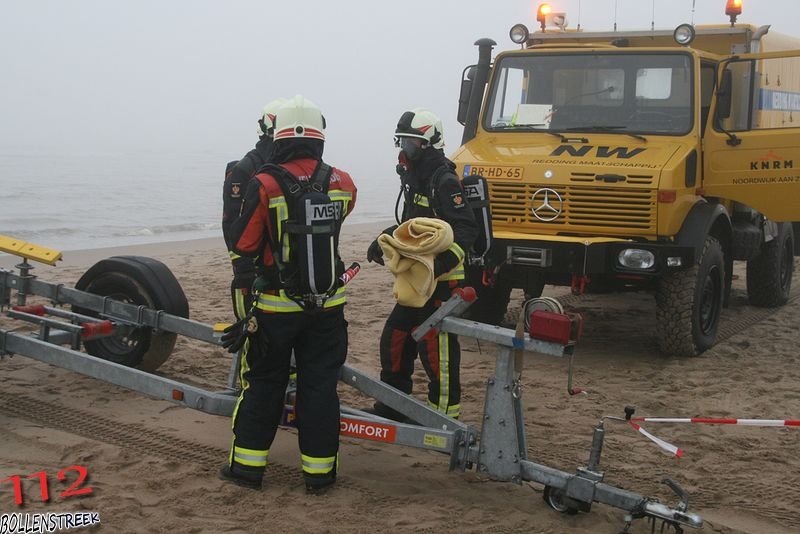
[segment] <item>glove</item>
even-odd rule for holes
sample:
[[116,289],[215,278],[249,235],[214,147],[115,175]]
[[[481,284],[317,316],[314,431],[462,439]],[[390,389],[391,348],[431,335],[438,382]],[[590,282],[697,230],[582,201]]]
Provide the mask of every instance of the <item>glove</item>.
[[367,260],[370,262],[374,262],[380,265],[384,266],[383,252],[376,238],[370,245],[367,252]]
[[258,330],[258,323],[256,318],[251,313],[242,319],[224,329],[223,334],[220,339],[222,345],[229,353],[236,353],[241,349],[247,339],[254,335]]

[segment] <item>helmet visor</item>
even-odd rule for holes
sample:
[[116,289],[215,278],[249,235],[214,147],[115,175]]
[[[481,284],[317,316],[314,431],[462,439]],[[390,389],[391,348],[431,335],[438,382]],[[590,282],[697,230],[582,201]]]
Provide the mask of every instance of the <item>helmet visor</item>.
[[409,160],[414,161],[418,159],[422,154],[424,141],[419,138],[402,136],[404,137],[395,137],[396,144],[406,155]]

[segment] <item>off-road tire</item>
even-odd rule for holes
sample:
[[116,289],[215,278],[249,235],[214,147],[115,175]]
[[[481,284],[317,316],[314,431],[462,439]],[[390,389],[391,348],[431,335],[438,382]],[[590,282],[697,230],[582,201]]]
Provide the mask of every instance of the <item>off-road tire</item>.
[[794,264],[794,238],[792,226],[788,224],[783,224],[776,238],[769,242],[762,244],[760,253],[753,259],[747,262],[747,289],[749,304],[760,307],[775,307],[784,305],[789,300]]
[[697,264],[688,269],[666,275],[659,281],[656,292],[657,335],[660,349],[664,354],[675,356],[695,356],[713,346],[718,332],[724,295],[725,281],[725,259],[720,242],[715,237],[707,237]]
[[[188,318],[189,314],[188,301],[179,283],[172,273],[163,263],[150,258],[138,256],[114,256],[100,261],[86,271],[76,284],[76,289],[99,295],[108,296],[120,301],[165,311],[170,314]],[[154,332],[150,327],[121,327],[113,336],[86,341],[84,345],[89,354],[113,362],[147,371],[154,371],[167,360],[175,346],[177,334],[169,332]],[[74,311],[85,315],[98,316],[96,312],[73,306]]]

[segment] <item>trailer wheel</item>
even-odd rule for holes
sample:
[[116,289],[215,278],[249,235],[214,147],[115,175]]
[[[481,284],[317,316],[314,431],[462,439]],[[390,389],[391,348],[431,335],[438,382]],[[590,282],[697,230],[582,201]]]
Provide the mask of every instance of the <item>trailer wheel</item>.
[[555,511],[569,515],[576,515],[579,510],[568,503],[568,499],[564,493],[563,490],[555,488],[551,486],[545,486],[543,497],[545,502]]
[[[189,314],[188,302],[180,285],[172,273],[163,263],[150,258],[138,256],[115,256],[96,263],[76,282],[76,288],[91,293],[106,296],[124,302],[161,310],[167,313],[188,318]],[[120,364],[153,372],[168,359],[176,342],[177,334],[169,332],[155,332],[149,327],[122,326],[117,328],[114,335],[84,342],[87,352],[94,356]],[[83,314],[97,316],[97,312],[74,307],[74,311]]]
[[794,238],[792,226],[788,224],[782,224],[781,230],[776,238],[769,242],[761,245],[760,253],[747,263],[747,284],[748,300],[752,305],[762,307],[775,307],[785,305],[789,298],[794,267]]
[[509,303],[512,288],[506,277],[499,276],[493,287],[484,286],[482,282],[482,270],[474,268],[467,268],[467,285],[474,287],[478,299],[466,310],[464,317],[471,320],[493,325],[498,325],[502,323]]
[[681,356],[693,356],[701,353],[711,347],[715,342],[719,326],[725,290],[725,260],[720,242],[715,237],[707,237],[698,263],[691,268],[670,274],[660,280],[656,291],[658,340],[661,351],[668,355]]

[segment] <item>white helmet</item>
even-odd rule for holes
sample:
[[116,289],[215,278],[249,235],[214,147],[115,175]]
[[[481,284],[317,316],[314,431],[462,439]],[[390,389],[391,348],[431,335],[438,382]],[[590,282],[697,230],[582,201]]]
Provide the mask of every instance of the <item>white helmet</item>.
[[284,139],[316,139],[324,141],[325,137],[324,131],[326,126],[325,121],[320,109],[312,102],[301,95],[297,95],[287,101],[278,110],[276,115],[274,140],[278,141]]
[[257,133],[259,137],[266,136],[270,137],[274,134],[275,120],[275,116],[277,111],[282,105],[286,103],[286,99],[282,98],[279,98],[270,102],[264,107],[262,115],[259,119]]
[[428,110],[419,108],[404,113],[398,122],[395,134],[396,137],[412,137],[422,139],[429,146],[439,149],[444,147],[443,132],[442,123],[438,116]]

